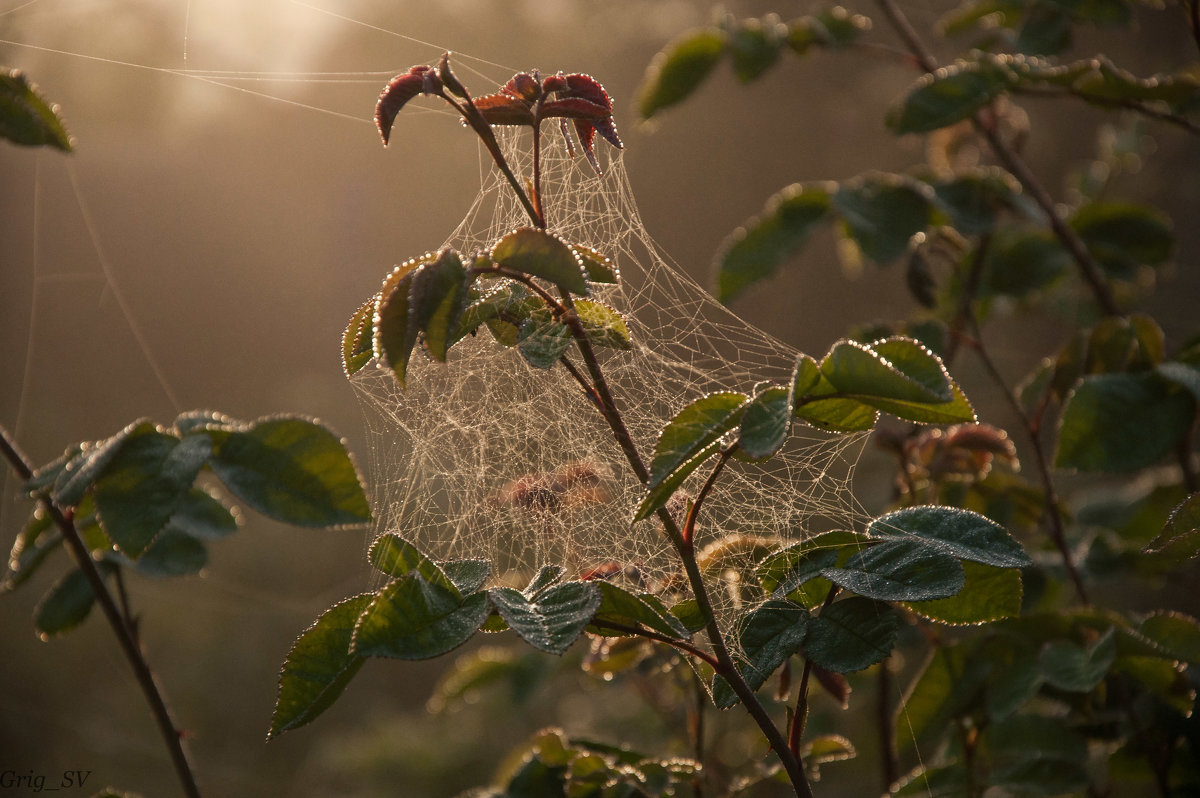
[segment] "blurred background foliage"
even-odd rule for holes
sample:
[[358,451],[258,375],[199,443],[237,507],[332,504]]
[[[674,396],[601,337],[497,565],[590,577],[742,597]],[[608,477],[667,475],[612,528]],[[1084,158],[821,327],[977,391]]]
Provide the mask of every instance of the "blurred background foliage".
[[[338,342],[347,317],[394,261],[440,244],[469,207],[485,165],[474,142],[444,113],[410,114],[388,154],[380,146],[369,115],[385,78],[450,48],[498,85],[521,68],[591,72],[612,95],[635,193],[650,233],[692,276],[711,286],[713,256],[727,235],[786,183],[849,177],[869,169],[898,172],[924,157],[919,137],[894,138],[883,115],[914,74],[862,53],[815,52],[803,59],[783,59],[765,79],[743,86],[722,66],[691,101],[635,125],[637,88],[654,54],[681,31],[711,22],[713,9],[705,2],[412,3],[371,0],[320,7],[295,0],[151,2],[38,0],[0,8],[0,63],[24,69],[63,111],[77,149],[72,156],[0,146],[0,416],[37,463],[51,460],[70,441],[102,438],[137,417],[171,418],[179,411],[210,406],[241,418],[292,411],[320,417],[365,458],[367,442],[353,395],[340,370]],[[528,658],[527,695],[474,691],[429,716],[425,707],[447,663],[370,663],[319,726],[264,745],[280,660],[297,633],[325,608],[368,583],[365,532],[292,531],[257,517],[217,548],[203,577],[168,583],[142,579],[133,588],[149,656],[189,734],[202,784],[212,795],[450,795],[486,780],[512,745],[548,723],[652,748],[681,729],[676,701],[633,679],[615,691],[601,679],[534,653],[498,654]],[[68,639],[40,643],[30,629],[37,587],[0,603],[5,689],[0,696],[0,750],[18,769],[95,769],[98,780],[151,795],[174,793],[174,779],[128,670],[103,625],[92,620]],[[789,267],[735,299],[733,307],[762,329],[817,355],[853,324],[905,318],[917,310],[900,269],[846,268],[835,258],[833,236],[824,229]],[[1200,202],[1194,137],[1159,124],[1151,141],[1136,141],[1116,181],[1129,201],[1150,200],[1175,220],[1176,253],[1197,252],[1200,229],[1189,222]],[[1141,129],[1094,133],[1110,114],[1078,104],[1030,101],[1026,159],[1049,187],[1089,178],[1098,151]],[[1068,54],[1103,53],[1140,75],[1196,59],[1180,10],[1137,7],[1131,30],[1082,27]],[[1000,313],[988,327],[993,357],[1012,384],[1068,329],[1047,316],[1009,321]],[[1200,275],[1182,262],[1157,273],[1164,285],[1142,302],[1175,346],[1193,333]],[[865,506],[879,512],[892,493],[888,456],[869,451],[855,482]],[[954,374],[987,423],[1016,428],[1002,402],[987,403],[986,377],[965,360]],[[857,795],[878,785],[870,769],[841,768],[820,794]],[[1193,607],[1193,586],[1167,583],[1162,596],[1121,595],[1129,605]],[[26,515],[10,478],[0,506],[0,537],[10,542]],[[724,8],[739,17],[810,11],[771,3],[731,2]],[[927,31],[952,3],[904,3],[915,25]],[[834,702],[815,697],[812,732],[833,731]],[[759,745],[753,736],[726,735],[731,760],[746,758]],[[287,73],[282,80],[239,80],[232,72]]]

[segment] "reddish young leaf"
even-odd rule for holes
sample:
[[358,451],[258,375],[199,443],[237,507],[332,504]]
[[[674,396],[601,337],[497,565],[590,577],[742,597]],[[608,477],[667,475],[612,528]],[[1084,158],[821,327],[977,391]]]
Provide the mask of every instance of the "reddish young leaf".
[[535,122],[530,103],[521,98],[502,91],[502,92],[481,97],[474,100],[475,107],[490,125],[522,125],[533,126]]
[[442,94],[442,82],[434,68],[423,65],[413,66],[408,72],[393,78],[381,93],[376,107],[375,120],[385,146],[389,143],[390,134],[395,118],[406,103],[418,94]]

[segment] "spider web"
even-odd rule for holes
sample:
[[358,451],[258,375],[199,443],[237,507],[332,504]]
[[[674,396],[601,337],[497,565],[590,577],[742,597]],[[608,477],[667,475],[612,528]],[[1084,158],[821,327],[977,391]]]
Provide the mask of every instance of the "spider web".
[[[658,519],[630,522],[644,491],[600,414],[561,364],[547,370],[531,367],[514,348],[502,347],[484,327],[454,346],[445,365],[415,356],[402,390],[385,367],[367,367],[351,378],[367,422],[377,533],[396,532],[439,559],[485,558],[491,561],[493,582],[522,586],[538,566],[565,565],[568,577],[616,572],[642,589],[663,591],[684,585],[678,559]],[[648,462],[660,429],[688,402],[717,389],[750,392],[763,380],[787,382],[798,352],[732,314],[676,267],[654,244],[639,217],[620,152],[609,148],[600,178],[555,135],[543,145],[543,192],[551,230],[573,244],[588,246],[610,257],[621,271],[619,285],[593,285],[593,297],[624,314],[634,343],[633,351],[597,350],[601,366],[643,461]],[[722,614],[745,600],[738,585],[764,544],[794,541],[830,528],[851,528],[867,516],[852,496],[850,481],[866,435],[831,435],[797,423],[785,449],[765,464],[730,462],[704,505],[695,540],[716,609]],[[497,169],[491,169],[470,212],[444,244],[465,252],[489,247],[499,236],[529,221]],[[528,134],[496,131],[516,175],[532,174]],[[673,502],[680,521],[681,497],[695,496],[711,468],[702,467],[685,482]]]

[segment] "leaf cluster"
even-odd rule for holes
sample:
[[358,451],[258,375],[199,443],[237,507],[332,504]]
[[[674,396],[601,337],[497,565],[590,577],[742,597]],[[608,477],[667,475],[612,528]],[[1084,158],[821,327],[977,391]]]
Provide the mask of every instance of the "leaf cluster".
[[[146,420],[136,421],[107,439],[72,446],[62,456],[38,469],[24,487],[29,497],[42,502],[14,542],[0,590],[10,591],[24,584],[63,546],[65,530],[55,523],[50,507],[66,513],[104,577],[115,577],[123,568],[151,578],[198,574],[208,563],[207,544],[232,534],[239,526],[239,514],[205,483],[202,474],[210,474],[241,502],[270,518],[292,525],[323,528],[365,524],[372,517],[358,471],[339,438],[311,419],[289,416],[266,417],[245,424],[212,412],[183,413],[168,429]],[[64,633],[85,620],[96,598],[81,569],[74,566],[50,588],[35,610],[35,628],[44,636]]]

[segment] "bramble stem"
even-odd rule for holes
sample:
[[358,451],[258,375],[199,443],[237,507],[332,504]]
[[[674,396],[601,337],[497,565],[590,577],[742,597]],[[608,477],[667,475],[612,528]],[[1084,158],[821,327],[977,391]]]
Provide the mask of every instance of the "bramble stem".
[[[1066,249],[1078,266],[1081,276],[1090,289],[1097,303],[1106,315],[1119,315],[1121,311],[1111,292],[1100,267],[1076,232],[1061,217],[1052,198],[1024,161],[1002,138],[994,125],[985,120],[981,111],[971,117],[974,127],[988,142],[993,152],[1004,166],[1021,184],[1045,214],[1053,232]],[[908,49],[913,53],[922,69],[932,74],[938,67],[937,61],[923,43],[903,12],[893,0],[877,0],[879,6]]]
[[[62,511],[46,497],[39,497],[38,501],[60,530],[65,544],[76,564],[87,580],[127,659],[150,707],[185,794],[189,798],[200,798],[200,791],[188,760],[182,733],[172,719],[163,694],[137,642],[135,633],[105,585],[104,579],[75,526],[71,510]],[[16,475],[25,482],[33,476],[33,468],[4,427],[0,425],[0,450]]]
[[[800,761],[787,746],[787,742],[738,670],[728,650],[695,558],[692,542],[686,540],[675,520],[665,508],[660,508],[656,514],[680,557],[700,611],[707,621],[706,630],[721,673],[757,724],[782,763],[799,798],[812,798],[812,792]],[[600,404],[600,409],[633,471],[644,484],[649,482],[649,473],[626,426],[577,314],[569,292],[560,288],[561,303],[567,310],[563,320],[570,330],[584,361]]]

